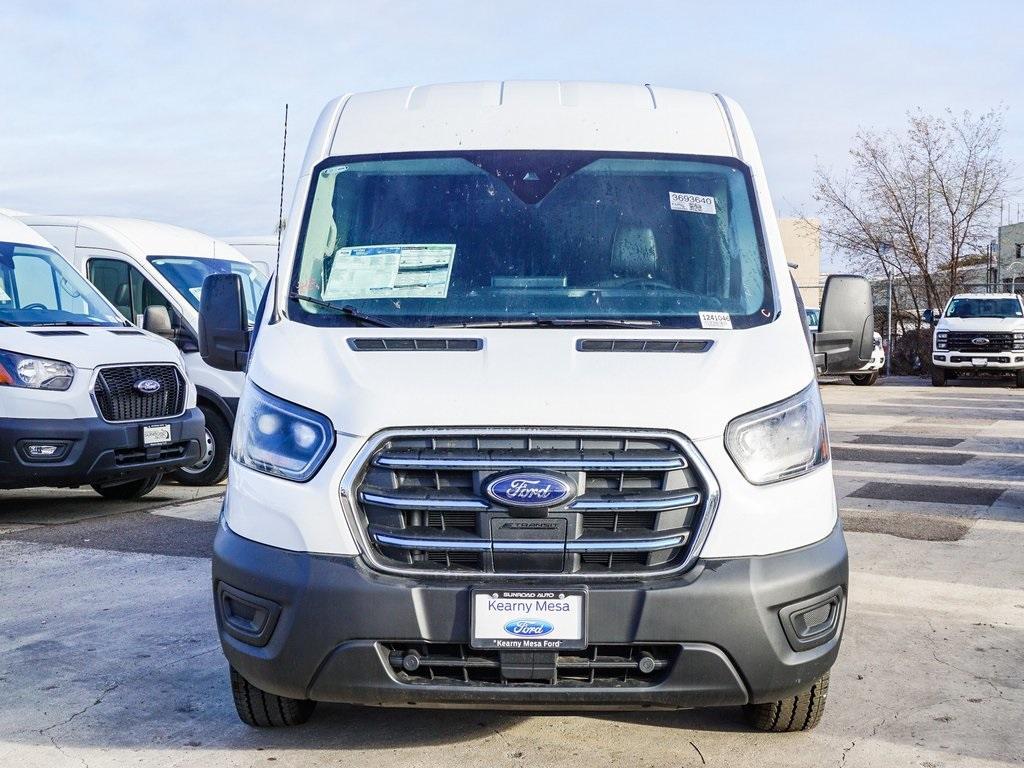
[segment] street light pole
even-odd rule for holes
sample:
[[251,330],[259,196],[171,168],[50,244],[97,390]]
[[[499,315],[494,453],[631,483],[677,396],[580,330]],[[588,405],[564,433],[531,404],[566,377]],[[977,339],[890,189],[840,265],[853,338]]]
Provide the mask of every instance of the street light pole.
[[887,351],[885,364],[886,370],[885,374],[887,378],[891,375],[892,339],[892,318],[893,286],[891,272],[886,267],[886,272],[888,287],[887,327]]

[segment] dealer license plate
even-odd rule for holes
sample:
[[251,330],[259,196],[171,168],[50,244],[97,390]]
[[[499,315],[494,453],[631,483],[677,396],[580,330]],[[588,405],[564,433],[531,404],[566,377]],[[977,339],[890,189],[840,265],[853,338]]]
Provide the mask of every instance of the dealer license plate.
[[571,650],[586,648],[587,606],[587,591],[581,588],[569,589],[491,589],[479,588],[472,591],[471,632],[471,647],[482,649],[537,650]]
[[160,424],[156,425],[143,425],[143,445],[148,446],[161,445],[171,442],[171,426],[168,424]]

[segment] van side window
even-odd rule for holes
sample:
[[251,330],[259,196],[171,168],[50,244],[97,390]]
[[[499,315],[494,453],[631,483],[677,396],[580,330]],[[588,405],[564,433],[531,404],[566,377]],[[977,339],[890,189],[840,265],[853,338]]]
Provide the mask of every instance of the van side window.
[[181,325],[177,313],[165,296],[138,270],[124,261],[113,259],[94,258],[89,260],[87,270],[89,279],[118,310],[137,326],[141,324],[146,307],[158,305],[166,307],[172,318],[172,324],[176,327]]

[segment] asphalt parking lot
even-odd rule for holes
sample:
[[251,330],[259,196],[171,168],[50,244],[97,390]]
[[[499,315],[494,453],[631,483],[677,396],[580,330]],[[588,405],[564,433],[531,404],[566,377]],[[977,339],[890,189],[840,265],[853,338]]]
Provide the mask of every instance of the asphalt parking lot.
[[0,766],[437,766],[873,766],[995,766],[1024,763],[1024,391],[993,382],[934,389],[920,379],[901,379],[867,388],[841,383],[824,385],[842,514],[851,552],[851,598],[843,650],[832,677],[828,710],[820,727],[810,733],[775,735],[750,733],[735,710],[582,715],[364,709],[322,705],[308,725],[284,731],[255,731],[240,724],[234,712],[213,621],[208,555],[216,520],[219,490],[164,486],[141,505],[113,504],[85,491],[0,492]]

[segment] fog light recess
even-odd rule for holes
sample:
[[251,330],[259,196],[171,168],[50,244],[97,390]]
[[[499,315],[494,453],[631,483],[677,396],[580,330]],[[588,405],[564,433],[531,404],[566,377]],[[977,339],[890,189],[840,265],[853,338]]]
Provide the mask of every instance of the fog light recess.
[[826,642],[834,636],[841,625],[845,606],[845,597],[842,587],[837,587],[824,594],[802,600],[784,607],[779,612],[781,622],[791,647],[797,651],[808,650]]

